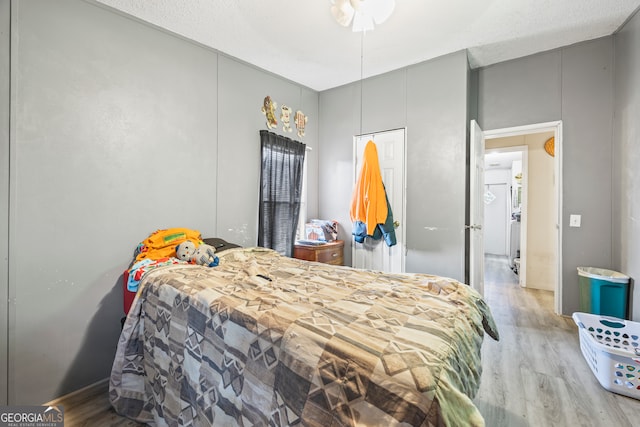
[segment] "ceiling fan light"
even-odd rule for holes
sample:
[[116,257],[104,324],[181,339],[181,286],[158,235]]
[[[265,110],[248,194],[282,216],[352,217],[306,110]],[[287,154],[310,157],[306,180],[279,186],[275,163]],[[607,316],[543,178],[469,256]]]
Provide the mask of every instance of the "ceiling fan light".
[[363,3],[365,3],[365,0],[350,0],[347,2],[349,2],[351,6],[355,11],[360,12],[363,6]]
[[332,0],[331,12],[335,20],[341,25],[346,27],[353,21],[353,32],[370,31],[374,29],[374,24],[380,24],[386,21],[392,13],[395,7],[395,0]]
[[355,11],[351,5],[349,0],[332,0],[331,12],[334,18],[338,24],[345,27],[349,26],[354,16]]

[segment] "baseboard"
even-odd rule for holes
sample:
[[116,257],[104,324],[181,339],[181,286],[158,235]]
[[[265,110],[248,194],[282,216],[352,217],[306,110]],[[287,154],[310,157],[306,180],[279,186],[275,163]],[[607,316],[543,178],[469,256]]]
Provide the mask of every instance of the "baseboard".
[[108,391],[109,378],[105,378],[94,383],[45,403],[42,405],[51,406],[59,406],[57,405],[67,406],[75,400],[85,399],[89,397],[105,393]]

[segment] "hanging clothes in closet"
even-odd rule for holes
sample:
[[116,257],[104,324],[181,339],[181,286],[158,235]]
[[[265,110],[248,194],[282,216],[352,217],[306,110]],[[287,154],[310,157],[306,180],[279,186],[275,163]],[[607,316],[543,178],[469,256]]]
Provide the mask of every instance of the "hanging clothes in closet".
[[396,245],[395,229],[392,211],[381,176],[377,150],[375,143],[368,141],[364,150],[362,166],[353,192],[350,212],[350,216],[353,226],[352,233],[356,242],[362,243],[367,235],[377,240],[383,237],[388,246]]

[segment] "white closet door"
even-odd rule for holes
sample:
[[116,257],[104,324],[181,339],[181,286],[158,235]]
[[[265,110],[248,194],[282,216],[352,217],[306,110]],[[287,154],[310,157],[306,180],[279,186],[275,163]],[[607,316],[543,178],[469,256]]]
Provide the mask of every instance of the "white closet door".
[[369,269],[388,272],[403,272],[405,263],[404,255],[405,239],[405,191],[406,187],[405,170],[405,154],[406,136],[405,128],[354,137],[354,184],[360,171],[365,146],[370,139],[375,143],[377,148],[382,177],[397,227],[395,228],[397,244],[389,248],[383,239],[377,240],[367,237],[363,244],[353,241],[352,252],[353,266],[357,268]]

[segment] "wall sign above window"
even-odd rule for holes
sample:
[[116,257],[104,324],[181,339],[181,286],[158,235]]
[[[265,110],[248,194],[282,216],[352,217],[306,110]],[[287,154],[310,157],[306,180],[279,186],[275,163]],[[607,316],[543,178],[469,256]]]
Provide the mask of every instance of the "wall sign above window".
[[270,96],[266,96],[263,101],[263,105],[261,109],[262,113],[266,116],[266,123],[268,128],[271,129],[277,127],[277,120],[275,114],[277,104],[273,101]]
[[[278,124],[276,113],[277,103],[269,96],[265,96],[261,110],[266,118],[266,124],[268,129],[272,129],[277,128]],[[293,131],[292,126],[292,117],[293,109],[288,106],[283,104],[280,109],[280,120],[282,123],[282,131],[285,133],[289,133]],[[308,118],[301,110],[297,110],[293,118],[293,123],[295,124],[297,131],[297,135],[301,138],[305,136],[305,130]]]
[[291,108],[285,105],[282,105],[281,110],[281,114],[280,118],[282,122],[283,126],[282,128],[283,132],[292,132],[291,124],[290,122],[292,110]]
[[306,124],[308,120],[308,117],[303,114],[302,111],[298,110],[295,115],[295,122],[297,130],[297,133],[299,137],[304,137]]

